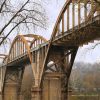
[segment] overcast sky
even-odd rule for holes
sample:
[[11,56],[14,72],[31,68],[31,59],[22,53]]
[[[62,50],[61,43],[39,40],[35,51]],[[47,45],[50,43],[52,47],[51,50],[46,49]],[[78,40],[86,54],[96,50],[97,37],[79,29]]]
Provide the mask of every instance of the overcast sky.
[[[43,3],[44,8],[46,9],[46,13],[48,17],[48,22],[47,29],[45,30],[40,30],[42,29],[36,30],[37,31],[31,33],[35,34],[33,33],[38,34],[39,34],[43,36],[47,39],[50,39],[50,37],[52,33],[53,28],[56,21],[57,17],[60,12],[61,8],[62,8],[65,1],[66,0],[48,0],[50,1],[46,0],[48,1],[45,0],[45,3]],[[88,50],[88,48],[92,47],[90,46],[95,44],[89,44],[88,46],[84,46],[80,48],[77,54],[76,61],[81,61],[95,63],[93,62],[99,61],[100,57],[100,52],[99,54],[100,48],[100,46],[98,46],[94,49],[92,50]],[[0,54],[2,52],[0,49]]]

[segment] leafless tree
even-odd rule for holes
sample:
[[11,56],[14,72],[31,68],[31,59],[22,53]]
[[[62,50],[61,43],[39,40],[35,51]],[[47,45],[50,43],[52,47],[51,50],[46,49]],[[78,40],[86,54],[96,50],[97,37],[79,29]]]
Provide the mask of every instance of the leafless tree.
[[100,0],[93,0],[96,2],[100,5]]
[[0,0],[0,20],[1,18],[0,23],[0,46],[8,36],[10,34],[15,30],[18,29],[16,30],[20,29],[18,30],[22,29],[26,29],[29,30],[31,27],[31,29],[37,26],[38,27],[45,28],[46,22],[45,10],[44,10],[42,5],[40,1],[36,0]]

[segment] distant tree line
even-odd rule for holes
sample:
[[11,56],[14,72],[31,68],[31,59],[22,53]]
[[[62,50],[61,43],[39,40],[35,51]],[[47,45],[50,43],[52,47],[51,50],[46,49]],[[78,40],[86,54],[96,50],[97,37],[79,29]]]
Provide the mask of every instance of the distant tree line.
[[85,91],[90,92],[88,91],[93,92],[100,92],[100,63],[96,63],[92,64],[88,63],[78,62],[79,63],[75,63],[72,71],[70,80],[70,84],[69,84],[71,88],[77,91],[81,91],[79,92],[83,91],[87,92]]

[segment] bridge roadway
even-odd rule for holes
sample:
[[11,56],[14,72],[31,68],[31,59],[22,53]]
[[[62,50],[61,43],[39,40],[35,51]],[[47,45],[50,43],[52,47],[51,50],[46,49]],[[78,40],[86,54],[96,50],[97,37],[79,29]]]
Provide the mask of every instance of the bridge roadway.
[[[89,42],[93,42],[95,37],[95,40],[99,40],[100,34],[99,35],[100,26],[99,28],[100,22],[100,15],[95,17],[91,20],[91,21],[87,23],[87,25],[84,23],[80,24],[80,28],[79,30],[77,25],[74,29],[74,32],[73,29],[68,30],[70,31],[64,32],[64,34],[63,36],[60,32],[60,35],[56,36],[56,38],[52,41],[52,45],[56,46],[54,45],[61,46],[65,46],[67,48],[73,46],[81,46],[85,44],[87,45]],[[23,62],[25,63],[25,61],[29,61],[28,59],[27,52],[24,52],[26,53],[20,55],[6,64],[5,62],[3,66],[12,66],[14,65],[15,67],[17,62],[19,64]],[[39,50],[39,49],[47,47],[49,43],[49,41],[46,42],[41,44],[40,44],[36,47],[31,49],[30,53],[31,51],[31,53]],[[90,29],[91,30],[93,31],[91,33]],[[79,33],[81,34],[76,34]],[[89,28],[90,30],[88,30]],[[85,29],[86,28],[88,29]]]
[[[31,98],[26,100],[66,100],[68,97],[68,83],[72,68],[75,59],[79,46],[81,46],[85,44],[88,44],[88,42],[92,42],[95,40],[99,40],[100,36],[100,5],[93,0],[84,3],[80,1],[79,1],[77,5],[75,1],[73,0],[67,0],[69,1],[65,2],[64,6],[61,11],[56,22],[54,29],[52,33],[51,39],[48,41],[41,36],[39,36],[31,34],[24,35],[20,35],[15,38],[13,42],[8,56],[6,56],[3,62],[2,68],[3,68],[2,90],[2,99],[5,100],[24,100],[26,95],[27,94],[23,94],[22,89],[23,79],[25,72],[24,72],[27,65],[31,66],[32,73],[30,77],[32,77],[32,82],[30,92]],[[84,8],[84,21],[81,21],[81,12]],[[87,14],[87,9],[85,7],[89,5],[91,5],[91,9]],[[78,6],[77,19],[76,18],[75,6],[76,6]],[[72,8],[72,12],[73,13],[69,14],[69,9]],[[81,6],[83,3],[84,4],[85,8],[84,6],[82,9]],[[70,14],[72,18],[70,20]],[[72,24],[72,27],[70,27],[70,24]],[[28,78],[26,79],[28,83]],[[67,21],[64,19],[67,18]],[[78,21],[78,23],[74,22]]]

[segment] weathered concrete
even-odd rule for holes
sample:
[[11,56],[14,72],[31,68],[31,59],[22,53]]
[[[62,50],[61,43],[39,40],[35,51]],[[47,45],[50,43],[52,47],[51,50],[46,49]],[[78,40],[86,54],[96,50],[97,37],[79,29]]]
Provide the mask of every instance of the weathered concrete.
[[33,87],[31,90],[31,97],[32,95],[31,100],[41,100],[41,89],[37,87]]
[[3,100],[18,100],[17,87],[18,84],[8,83],[10,84],[6,84],[5,89],[3,96]]

